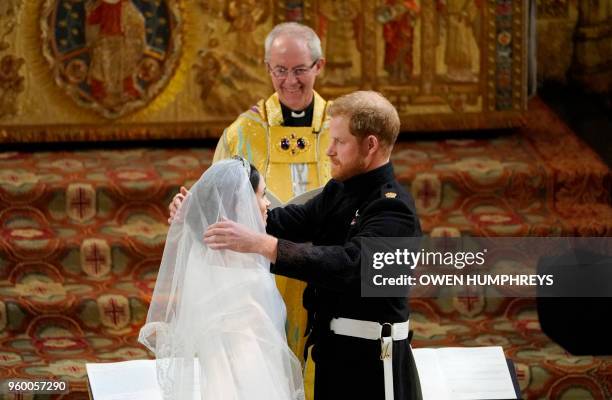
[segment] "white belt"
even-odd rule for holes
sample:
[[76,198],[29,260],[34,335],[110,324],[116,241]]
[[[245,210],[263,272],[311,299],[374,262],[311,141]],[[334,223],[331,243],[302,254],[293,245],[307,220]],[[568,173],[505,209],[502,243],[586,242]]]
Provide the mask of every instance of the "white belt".
[[[380,324],[377,322],[343,318],[333,318],[330,323],[330,330],[337,334],[371,340],[380,340],[381,344],[381,353],[380,358],[383,362],[385,394],[385,400],[394,400],[393,385],[392,360],[392,341],[402,340],[407,339],[409,332],[409,321],[391,324],[391,323]],[[386,324],[391,327],[391,336],[381,337],[383,328]]]

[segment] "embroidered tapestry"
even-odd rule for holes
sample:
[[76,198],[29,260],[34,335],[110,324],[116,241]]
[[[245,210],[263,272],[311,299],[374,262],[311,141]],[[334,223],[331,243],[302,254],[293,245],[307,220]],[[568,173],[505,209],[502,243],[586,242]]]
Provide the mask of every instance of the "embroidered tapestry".
[[359,0],[321,1],[283,0],[279,1],[225,0],[3,0],[0,10],[0,142],[30,142],[164,138],[215,138],[242,112],[273,91],[263,61],[263,43],[266,35],[277,22],[296,21],[309,25],[320,35],[327,64],[315,87],[328,100],[361,88],[381,91],[399,109],[403,132],[503,128],[522,125],[527,105],[527,1],[495,0]]

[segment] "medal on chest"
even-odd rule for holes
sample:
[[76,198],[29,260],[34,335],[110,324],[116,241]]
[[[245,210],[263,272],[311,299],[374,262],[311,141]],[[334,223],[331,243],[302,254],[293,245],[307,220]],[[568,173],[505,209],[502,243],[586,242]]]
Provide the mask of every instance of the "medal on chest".
[[352,226],[356,224],[357,220],[357,219],[359,216],[359,209],[357,209],[353,218],[351,221],[350,225]]

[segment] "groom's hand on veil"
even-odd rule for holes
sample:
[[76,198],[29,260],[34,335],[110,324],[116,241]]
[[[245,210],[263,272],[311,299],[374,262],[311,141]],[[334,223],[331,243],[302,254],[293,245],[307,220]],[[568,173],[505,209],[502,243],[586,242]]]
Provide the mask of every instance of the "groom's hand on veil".
[[175,195],[172,200],[168,207],[170,215],[168,219],[168,222],[170,225],[177,216],[183,201],[189,193],[186,187],[182,186],[181,185],[180,192]]
[[278,240],[274,237],[264,233],[255,232],[243,225],[227,219],[223,220],[214,224],[210,225],[204,234],[204,241],[211,249],[220,250],[230,250],[242,253],[254,253],[262,255],[272,262],[276,261],[277,246]]

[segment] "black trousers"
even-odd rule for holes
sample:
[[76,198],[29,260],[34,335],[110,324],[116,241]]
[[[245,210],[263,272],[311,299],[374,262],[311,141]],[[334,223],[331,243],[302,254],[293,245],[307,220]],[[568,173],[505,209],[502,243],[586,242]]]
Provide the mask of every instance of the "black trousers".
[[[314,345],[312,353],[315,369],[314,400],[384,400],[384,378],[383,361],[380,360],[381,346],[379,341],[355,338],[331,333]],[[393,366],[394,400],[422,400],[422,395],[418,375],[414,359],[408,340],[393,341]]]

